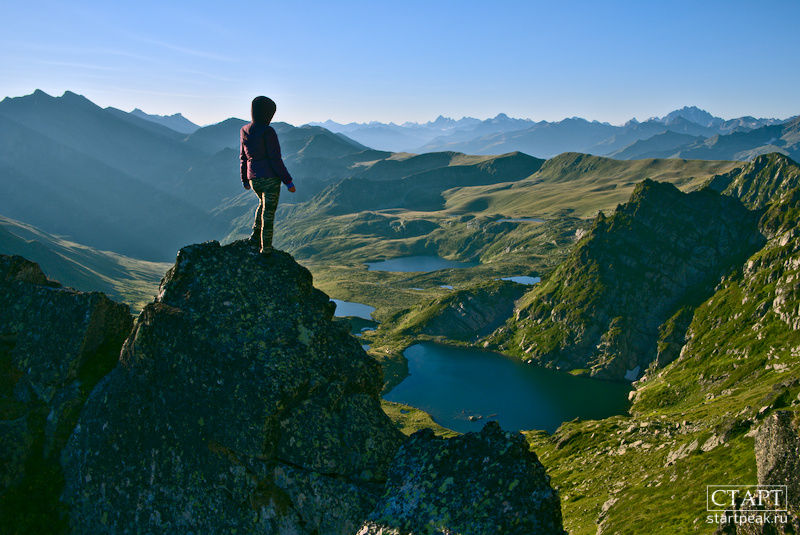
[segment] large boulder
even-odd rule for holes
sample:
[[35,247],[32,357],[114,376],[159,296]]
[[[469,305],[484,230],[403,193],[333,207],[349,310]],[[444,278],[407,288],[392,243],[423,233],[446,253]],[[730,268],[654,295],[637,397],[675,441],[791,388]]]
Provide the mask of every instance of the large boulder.
[[388,466],[404,438],[380,408],[381,370],[341,324],[332,320],[335,307],[326,295],[313,287],[311,274],[287,254],[278,252],[266,259],[243,241],[224,246],[210,242],[181,249],[174,267],[166,274],[155,302],[144,309],[122,351],[119,364],[93,392],[62,456],[66,482],[63,500],[69,505],[71,533],[354,533],[373,508],[385,480]]
[[[725,511],[717,530],[717,535],[784,535],[800,533],[800,418],[795,411],[780,410],[769,415],[755,433],[755,452],[758,482],[758,489],[765,491],[766,499],[751,500],[747,502],[737,499],[737,509]],[[778,501],[774,500],[775,495],[768,491],[777,492]]]
[[789,509],[794,512],[797,520],[800,510],[800,415],[795,411],[780,410],[769,416],[757,431],[755,437],[755,451],[758,481],[759,485],[767,486],[782,485],[787,485],[787,501]]
[[112,301],[100,292],[85,293],[62,287],[59,283],[48,280],[38,265],[18,256],[0,255],[0,517],[4,528],[13,533],[56,533],[64,523],[58,502],[62,481],[59,459],[61,450],[75,425],[86,398],[99,379],[116,365],[122,345],[133,325],[129,307]]
[[520,433],[504,432],[497,422],[491,421],[481,431],[447,439],[436,437],[430,429],[419,430],[401,448],[391,467],[385,493],[375,509],[359,530],[358,535],[458,534],[462,535],[525,534],[563,534],[560,500],[557,491],[551,487],[545,469]]

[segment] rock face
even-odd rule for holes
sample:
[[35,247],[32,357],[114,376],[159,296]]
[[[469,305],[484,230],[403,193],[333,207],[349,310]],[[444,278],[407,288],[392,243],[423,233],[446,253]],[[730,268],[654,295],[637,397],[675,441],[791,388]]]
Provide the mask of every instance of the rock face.
[[[795,411],[780,410],[770,415],[756,432],[755,439],[755,451],[758,481],[758,485],[763,488],[776,485],[786,486],[786,495],[777,503],[771,499],[761,503],[740,504],[738,511],[725,511],[728,516],[738,515],[742,517],[753,516],[769,517],[774,520],[770,523],[752,521],[737,523],[732,521],[719,527],[717,534],[754,535],[773,535],[795,534],[800,532],[800,419]],[[777,514],[770,512],[777,509],[783,510]]]
[[501,325],[513,313],[515,301],[524,295],[528,286],[508,281],[494,281],[454,292],[421,305],[413,309],[403,311],[388,320],[386,324],[395,324],[402,333],[422,334],[464,340],[473,339],[477,336],[485,336]]
[[545,470],[520,433],[504,433],[498,423],[491,421],[478,433],[471,433],[448,439],[437,438],[430,429],[419,430],[401,448],[390,470],[385,494],[359,531],[358,535],[376,535],[383,534],[408,535],[412,533],[477,535],[510,534],[563,534],[559,494],[550,486]]
[[725,174],[717,175],[710,181],[709,185],[712,189],[739,199],[747,206],[754,209],[763,208],[772,203],[778,201],[797,185],[800,178],[800,167],[790,158],[780,153],[773,153],[758,156],[742,167],[738,167]]
[[62,521],[57,503],[62,477],[58,461],[61,450],[78,419],[79,413],[90,391],[101,377],[116,365],[122,344],[130,332],[133,323],[128,306],[111,301],[100,292],[85,293],[63,288],[57,283],[48,280],[37,264],[16,256],[0,255],[0,516],[6,529],[13,533],[45,533],[57,531]]
[[266,259],[242,241],[221,248],[216,241],[184,248],[162,282],[157,300],[144,309],[121,353],[120,364],[94,390],[62,456],[66,483],[63,499],[70,507],[71,533],[354,533],[373,507],[403,437],[380,408],[381,370],[344,328],[331,321],[335,307],[323,293],[313,288],[311,274],[282,252]]
[[796,412],[788,411],[775,411],[756,432],[755,449],[758,479],[759,485],[787,485],[788,506],[796,513],[800,511],[800,418]]
[[[589,235],[547,280],[521,299],[515,316],[509,326],[499,329],[489,341],[501,349],[536,361],[543,365],[565,369],[590,369],[593,377],[621,380],[631,370],[644,371],[658,356],[659,327],[685,306],[696,306],[711,294],[720,277],[741,263],[765,241],[758,229],[758,214],[747,210],[739,201],[707,189],[686,194],[669,184],[646,180],[637,186],[629,202],[620,206],[610,218],[599,217]],[[675,357],[664,355],[661,359],[666,362]],[[686,319],[674,323],[686,325]]]

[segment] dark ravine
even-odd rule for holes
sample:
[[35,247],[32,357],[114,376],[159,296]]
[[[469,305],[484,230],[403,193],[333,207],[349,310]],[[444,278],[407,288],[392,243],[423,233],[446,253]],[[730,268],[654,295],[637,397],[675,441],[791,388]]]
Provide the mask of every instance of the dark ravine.
[[470,433],[449,439],[437,438],[429,428],[418,431],[402,446],[391,467],[385,493],[358,533],[364,535],[431,533],[456,533],[464,535],[526,534],[563,535],[560,500],[557,492],[551,488],[544,468],[521,434],[503,432],[497,422],[488,422],[480,433]]
[[[527,533],[531,526],[562,534],[560,501],[541,464],[520,433],[506,433],[495,424],[455,439],[434,439],[423,433],[408,441],[381,409],[379,396],[382,380],[379,364],[367,355],[342,322],[333,319],[334,303],[313,285],[311,274],[282,251],[266,259],[244,241],[227,246],[211,242],[183,248],[162,283],[158,295],[133,324],[128,309],[97,293],[83,295],[48,281],[37,265],[18,257],[2,257],[2,384],[0,441],[3,445],[2,532],[94,534],[127,533],[257,533],[332,534],[377,533],[381,527],[424,526],[429,533],[492,533],[498,521],[507,523],[511,533]],[[484,496],[486,515],[473,519],[473,496]],[[416,490],[408,496],[395,485],[404,480]],[[426,469],[426,459],[437,464],[436,474]],[[395,456],[403,443],[409,444],[403,455]],[[420,501],[438,506],[419,509]]]

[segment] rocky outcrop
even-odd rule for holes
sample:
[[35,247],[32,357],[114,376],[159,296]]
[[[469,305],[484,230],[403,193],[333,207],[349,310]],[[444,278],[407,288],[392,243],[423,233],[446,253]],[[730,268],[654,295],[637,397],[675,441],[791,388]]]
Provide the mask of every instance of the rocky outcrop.
[[764,490],[763,496],[749,501],[738,500],[738,509],[726,511],[724,517],[731,520],[720,523],[717,534],[754,535],[779,535],[800,533],[800,419],[795,411],[774,411],[755,433],[755,453],[759,488]]
[[755,437],[755,450],[758,479],[759,485],[787,485],[788,506],[796,512],[800,512],[800,417],[797,412],[781,410],[776,412],[769,416],[758,430]]
[[781,200],[788,192],[797,186],[800,179],[800,167],[791,158],[779,153],[773,153],[758,156],[742,166],[723,174],[714,176],[709,182],[709,187],[724,194],[740,199],[745,205],[752,209],[759,209]]
[[[551,275],[521,300],[513,321],[494,335],[490,341],[505,351],[515,353],[544,365],[566,369],[590,369],[593,377],[619,380],[637,370],[643,371],[656,359],[660,326],[683,306],[696,306],[711,294],[721,277],[759,248],[765,242],[758,230],[758,214],[749,211],[737,200],[706,189],[686,194],[669,184],[646,180],[637,186],[629,202],[620,206],[610,218],[599,217],[589,235]],[[667,361],[675,357],[665,355],[662,360]]]
[[21,257],[0,255],[0,516],[4,528],[13,533],[50,533],[58,531],[63,521],[58,499],[63,481],[58,461],[62,449],[77,420],[86,398],[99,379],[116,365],[121,347],[133,324],[128,306],[113,302],[100,292],[85,293],[72,290],[48,280],[38,265]]
[[224,247],[213,242],[185,247],[162,282],[157,300],[144,309],[121,353],[120,364],[94,390],[62,456],[66,483],[63,499],[69,505],[71,533],[354,533],[373,507],[387,474],[388,466],[403,438],[380,408],[379,395],[382,383],[379,365],[365,353],[356,339],[331,318],[335,308],[326,295],[313,287],[310,273],[280,251],[267,260],[242,241]]
[[487,423],[482,431],[448,439],[437,438],[430,429],[419,430],[401,448],[390,470],[385,492],[378,505],[358,532],[359,535],[374,535],[383,534],[408,535],[412,533],[477,535],[510,534],[563,534],[560,501],[557,492],[550,485],[545,470],[520,433],[504,433],[498,423],[493,421]]
[[419,305],[412,309],[402,311],[386,321],[384,328],[396,328],[403,333],[441,336],[453,339],[468,340],[487,335],[502,324],[513,313],[516,300],[523,296],[528,287],[514,282],[504,281],[495,281],[452,292],[444,296]]

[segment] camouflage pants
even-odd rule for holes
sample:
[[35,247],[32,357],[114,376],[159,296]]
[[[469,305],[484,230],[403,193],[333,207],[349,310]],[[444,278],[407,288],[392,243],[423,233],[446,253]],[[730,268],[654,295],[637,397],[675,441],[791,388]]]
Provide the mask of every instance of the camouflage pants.
[[281,180],[276,177],[270,177],[266,178],[258,178],[251,181],[252,190],[256,193],[259,199],[259,205],[255,213],[252,238],[256,243],[260,244],[260,249],[262,253],[268,253],[272,251],[273,226],[275,213],[279,199]]

